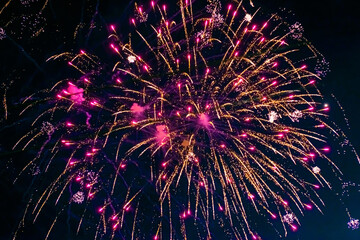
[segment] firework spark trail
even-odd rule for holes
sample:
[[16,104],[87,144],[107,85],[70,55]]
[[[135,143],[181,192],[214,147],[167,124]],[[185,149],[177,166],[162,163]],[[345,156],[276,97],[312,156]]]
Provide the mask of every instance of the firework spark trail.
[[[38,199],[31,199],[32,211],[35,220],[55,195],[55,205],[65,201],[60,213],[73,202],[79,204],[85,201],[78,227],[82,225],[89,214],[100,215],[94,238],[126,236],[133,238],[174,239],[189,238],[194,231],[200,239],[211,239],[214,233],[210,230],[220,219],[229,238],[246,239],[260,239],[261,232],[252,219],[257,216],[269,221],[280,221],[271,225],[282,226],[284,236],[288,230],[296,231],[300,224],[297,216],[316,207],[319,211],[323,203],[316,190],[322,186],[332,187],[314,161],[326,160],[333,171],[340,171],[326,155],[331,149],[326,143],[326,129],[335,132],[326,121],[329,105],[322,103],[322,96],[314,83],[321,79],[304,62],[322,57],[306,39],[290,39],[291,31],[282,31],[280,26],[285,23],[276,15],[257,21],[258,10],[246,12],[247,3],[239,3],[222,9],[219,1],[209,1],[207,11],[201,10],[190,1],[180,1],[174,16],[169,6],[151,1],[147,7],[135,4],[135,18],[129,19],[134,30],[126,43],[117,35],[115,24],[109,27],[110,48],[119,58],[109,74],[98,58],[82,49],[79,54],[65,53],[54,56],[50,60],[65,59],[71,68],[79,73],[79,79],[59,81],[48,93],[56,95],[56,99],[47,100],[51,106],[42,112],[31,125],[35,126],[41,119],[50,118],[54,123],[52,132],[36,128],[21,138],[17,144],[25,149],[46,135],[46,140],[37,156],[24,170],[48,154],[47,170],[53,159],[66,158],[66,166],[43,191]],[[145,231],[142,223],[150,219],[152,225]],[[76,195],[68,197],[66,190],[69,186]],[[58,218],[58,214],[50,227],[47,238]],[[161,18],[151,22],[152,14]],[[155,204],[150,211],[146,203]],[[26,112],[36,103],[29,103]],[[44,150],[46,144],[50,151]]]

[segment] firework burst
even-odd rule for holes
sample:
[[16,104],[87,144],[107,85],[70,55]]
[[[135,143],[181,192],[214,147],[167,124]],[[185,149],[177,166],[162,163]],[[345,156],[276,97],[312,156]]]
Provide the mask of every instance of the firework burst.
[[62,205],[47,233],[46,239],[64,210],[74,205],[78,232],[93,222],[97,222],[90,232],[94,232],[95,238],[158,239],[211,239],[219,235],[229,239],[261,239],[260,222],[268,222],[275,227],[280,235],[286,235],[289,230],[294,231],[300,226],[299,215],[323,204],[316,190],[330,185],[314,161],[326,161],[335,172],[339,170],[326,155],[331,151],[326,142],[326,131],[338,135],[327,121],[328,104],[322,104],[322,96],[316,86],[321,76],[312,72],[317,60],[324,58],[300,33],[294,37],[295,30],[275,14],[265,18],[252,2],[222,6],[220,1],[209,1],[205,8],[203,3],[182,0],[175,6],[150,1],[147,5],[135,4],[133,17],[128,20],[132,29],[127,40],[118,36],[116,24],[109,26],[109,48],[117,59],[111,70],[91,53],[81,50],[79,54],[63,53],[52,57],[51,60],[66,59],[74,77],[57,82],[52,88],[40,94],[37,101],[32,97],[24,101],[26,111],[40,105],[39,114],[32,124],[34,128],[20,139],[16,146],[25,150],[42,142],[35,159],[25,167],[23,171],[35,167],[45,176],[50,169],[62,169],[51,176],[50,184],[37,188],[37,192],[31,198],[25,215],[37,219],[47,204]]

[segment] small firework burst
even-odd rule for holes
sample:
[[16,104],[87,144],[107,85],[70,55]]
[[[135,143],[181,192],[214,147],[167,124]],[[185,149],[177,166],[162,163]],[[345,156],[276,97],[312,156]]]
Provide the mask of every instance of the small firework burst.
[[[96,172],[92,171],[86,171],[85,173],[85,177],[86,181],[92,185],[96,184],[98,181],[98,174]],[[93,150],[92,152],[94,152]]]
[[246,13],[244,17],[244,20],[247,22],[251,22],[252,16],[250,14]]
[[296,110],[289,115],[290,119],[294,122],[299,122],[302,117],[303,117],[303,113],[299,110]]
[[148,18],[148,15],[145,11],[144,13],[144,9],[143,6],[138,6],[140,7],[136,7],[134,11],[134,14],[136,22],[144,23],[147,22]]
[[360,184],[352,182],[348,182],[350,181],[346,182],[343,182],[342,185],[342,194],[341,192],[342,197],[348,197],[350,196],[350,192],[356,192],[360,193]]
[[347,224],[349,229],[355,230],[359,229],[360,223],[359,219],[350,218],[349,222]]
[[41,132],[42,132],[46,134],[49,136],[50,136],[54,133],[55,129],[54,127],[50,122],[46,121],[42,123]]
[[293,24],[289,27],[290,32],[290,36],[292,39],[296,39],[298,40],[302,38],[303,37],[304,29],[301,23],[297,22]]
[[39,13],[35,14],[23,15],[21,18],[21,25],[20,30],[21,34],[17,37],[20,39],[24,38],[24,36],[29,36],[33,38],[37,36],[44,31],[46,24],[46,20],[42,13]]
[[129,55],[127,59],[129,63],[134,63],[136,61],[136,57],[132,55]]
[[219,27],[224,24],[224,17],[221,13],[213,12],[211,16],[213,26],[216,28]]
[[220,12],[222,7],[221,2],[220,0],[208,0],[208,4],[206,6],[206,10],[207,12],[212,14],[214,13],[218,13]]

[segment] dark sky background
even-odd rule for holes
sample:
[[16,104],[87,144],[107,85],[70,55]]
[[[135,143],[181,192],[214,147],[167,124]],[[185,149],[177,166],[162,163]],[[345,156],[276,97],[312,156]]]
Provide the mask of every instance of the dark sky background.
[[[0,162],[0,239],[8,239],[22,215],[24,205],[22,194],[26,187],[12,184],[13,177],[19,166],[10,162],[17,161],[23,157],[20,153],[10,154],[7,151],[20,131],[10,135],[4,126],[10,124],[16,117],[12,115],[12,110],[11,105],[17,103],[22,98],[48,85],[51,80],[56,79],[61,75],[57,69],[58,65],[46,64],[46,59],[55,54],[66,51],[79,51],[79,49],[90,49],[95,52],[101,50],[107,42],[105,26],[111,23],[127,26],[129,21],[126,15],[128,1],[122,0],[113,1],[109,0],[100,1],[92,0],[50,0],[41,15],[39,13],[44,4],[43,0],[12,0],[7,7],[3,8],[9,0],[0,0],[0,28],[4,29],[8,37],[0,41],[0,87],[1,99],[6,91],[8,107],[8,120],[4,120],[5,111],[1,106],[0,129]],[[261,0],[265,8],[276,10],[283,6],[295,13],[293,20],[301,22],[305,30],[304,34],[325,57],[330,64],[331,73],[319,84],[330,102],[332,92],[341,103],[348,120],[349,128],[340,109],[334,105],[331,116],[344,130],[357,151],[360,152],[360,46],[360,16],[355,0]],[[301,220],[302,226],[297,233],[291,233],[288,239],[311,240],[336,240],[340,239],[355,240],[360,240],[360,229],[353,231],[347,229],[348,218],[345,209],[341,204],[338,196],[330,192],[325,192],[326,207],[323,208],[323,214],[314,211],[305,215]],[[344,172],[344,180],[360,183],[360,167],[353,155],[347,155],[342,159],[337,159],[336,162]],[[360,218],[360,198],[359,187],[351,190],[352,196],[343,198],[354,218]],[[42,233],[42,229],[33,229],[32,235],[23,239],[39,239]],[[91,26],[90,23],[95,10],[99,13],[96,25]],[[79,31],[75,39],[73,35],[77,26]],[[277,238],[263,238],[268,240]]]

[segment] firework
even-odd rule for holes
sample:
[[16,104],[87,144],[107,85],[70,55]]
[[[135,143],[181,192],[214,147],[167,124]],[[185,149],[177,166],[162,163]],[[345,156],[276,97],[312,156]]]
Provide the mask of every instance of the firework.
[[307,210],[319,209],[323,203],[316,190],[330,185],[317,164],[339,171],[327,155],[331,150],[326,141],[327,132],[339,135],[327,120],[328,105],[315,85],[322,77],[312,72],[318,59],[324,58],[303,36],[303,29],[300,23],[288,24],[275,14],[265,17],[252,2],[222,6],[220,1],[210,1],[205,5],[182,0],[175,6],[150,1],[147,6],[135,4],[133,16],[129,20],[131,32],[126,40],[118,35],[116,24],[109,26],[109,48],[116,59],[111,69],[90,52],[82,50],[77,54],[65,53],[54,56],[50,60],[65,59],[73,77],[58,82],[50,89],[26,100],[24,113],[36,107],[41,112],[32,123],[33,129],[22,137],[15,146],[24,150],[41,143],[35,158],[23,170],[37,166],[40,173],[52,179],[49,184],[33,184],[38,187],[30,199],[26,213],[36,221],[49,203],[61,206],[46,234],[48,239],[60,215],[75,202],[74,214],[78,225],[77,232],[83,227],[94,233],[94,238],[157,239],[211,239],[221,235],[223,239],[261,239],[261,225],[265,222],[283,230],[278,234],[284,236],[300,227],[299,216]]
[[355,219],[351,218],[350,219],[348,223],[348,228],[353,229],[351,230],[355,230],[359,228],[360,222],[359,224],[359,219]]

